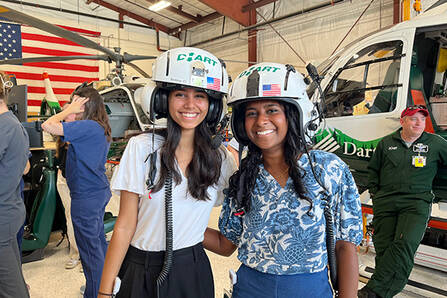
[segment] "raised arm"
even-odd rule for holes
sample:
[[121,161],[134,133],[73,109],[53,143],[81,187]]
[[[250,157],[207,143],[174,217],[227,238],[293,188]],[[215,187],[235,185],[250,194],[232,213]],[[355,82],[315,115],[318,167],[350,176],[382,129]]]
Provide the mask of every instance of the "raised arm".
[[[115,224],[112,237],[106,254],[105,261],[100,284],[99,292],[108,294],[112,294],[115,279],[119,271],[124,258],[127,252],[128,248],[136,229],[138,212],[138,206],[139,198],[138,194],[133,193],[122,190],[121,192],[120,207],[118,218]],[[104,295],[99,294],[98,297],[102,297]]]
[[84,105],[90,98],[75,97],[68,107],[59,113],[52,116],[42,123],[42,129],[47,132],[53,135],[64,136],[62,121],[71,114],[79,113],[84,111]]
[[207,228],[205,232],[203,244],[204,248],[217,254],[224,256],[229,256],[236,250],[237,246],[229,240],[217,230],[211,228]]

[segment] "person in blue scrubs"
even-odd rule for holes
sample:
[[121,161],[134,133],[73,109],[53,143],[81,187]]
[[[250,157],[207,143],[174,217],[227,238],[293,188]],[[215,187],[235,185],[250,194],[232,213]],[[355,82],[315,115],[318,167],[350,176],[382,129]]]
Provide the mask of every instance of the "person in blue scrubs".
[[[45,121],[41,126],[45,131],[55,135],[63,136],[64,141],[69,142],[66,164],[66,178],[72,200],[71,205],[71,213],[74,232],[86,280],[86,286],[83,297],[97,297],[107,246],[104,232],[103,219],[106,205],[111,197],[109,183],[105,173],[105,165],[111,139],[111,130],[102,97],[96,90],[90,87],[84,87],[74,92],[69,107]],[[76,121],[60,123],[71,114],[76,114]]]

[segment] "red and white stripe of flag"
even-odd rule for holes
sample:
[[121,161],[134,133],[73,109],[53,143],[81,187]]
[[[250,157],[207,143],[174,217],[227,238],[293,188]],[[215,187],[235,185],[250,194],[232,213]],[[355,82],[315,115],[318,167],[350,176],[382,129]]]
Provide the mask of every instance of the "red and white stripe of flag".
[[[24,65],[1,65],[0,69],[8,73],[15,75],[19,84],[28,84],[28,113],[34,115],[40,110],[41,101],[45,96],[45,89],[42,75],[45,70],[48,73],[54,93],[61,104],[69,100],[69,96],[78,85],[85,81],[95,81],[99,80],[99,62],[94,60],[71,60],[73,61],[28,63]],[[21,25],[22,35],[22,57],[60,56],[83,55],[96,55],[101,54],[97,50],[89,49],[67,40],[32,27]],[[60,26],[67,30],[72,31],[99,43],[100,32],[99,32],[64,26]]]

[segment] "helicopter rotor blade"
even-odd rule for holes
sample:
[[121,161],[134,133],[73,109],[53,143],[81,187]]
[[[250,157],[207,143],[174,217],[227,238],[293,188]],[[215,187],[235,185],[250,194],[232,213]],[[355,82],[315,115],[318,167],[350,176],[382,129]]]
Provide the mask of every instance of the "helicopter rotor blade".
[[155,59],[158,57],[156,56],[152,56],[136,55],[128,54],[126,51],[123,55],[123,61],[124,63],[128,63],[135,60],[148,60]]
[[130,62],[127,62],[126,64],[132,67],[136,70],[142,75],[146,78],[150,78],[152,77],[148,74],[146,72],[136,65]]
[[155,59],[157,56],[132,55],[132,54],[125,53],[121,55],[118,50],[113,51],[100,45],[89,39],[67,30],[13,9],[12,9],[0,4],[0,18],[2,17],[14,22],[26,24],[36,28],[66,39],[82,46],[100,51],[107,55],[75,56],[63,56],[59,57],[55,56],[35,57],[29,58],[0,60],[0,65],[20,65],[25,63],[54,61],[64,61],[81,59],[98,60],[103,60],[109,62],[115,61],[118,75],[122,77],[122,63],[128,64],[139,72],[143,76],[147,78],[151,78],[146,72],[136,65],[130,62],[137,60]]
[[95,42],[70,31],[36,18],[28,15],[16,10],[7,7],[3,5],[0,5],[0,16],[14,22],[27,24],[33,27],[37,28],[55,35],[66,39],[83,46],[89,48],[95,49],[102,52],[106,54],[114,60],[119,60],[121,56],[111,50],[101,46]]
[[54,56],[36,57],[24,58],[10,59],[0,60],[0,65],[22,65],[25,63],[41,62],[60,61],[64,61],[84,59],[91,60],[100,60],[109,61],[110,57],[106,55],[90,55],[86,56]]

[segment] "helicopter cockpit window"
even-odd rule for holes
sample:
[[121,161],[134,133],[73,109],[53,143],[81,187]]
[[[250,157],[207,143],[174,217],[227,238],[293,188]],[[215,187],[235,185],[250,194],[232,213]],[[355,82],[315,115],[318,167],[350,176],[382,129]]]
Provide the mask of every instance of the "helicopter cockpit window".
[[399,82],[400,63],[402,55],[402,41],[392,41],[372,45],[364,49],[353,55],[346,65],[338,70],[333,79],[325,91],[326,102],[325,117],[337,117],[388,112],[394,110],[397,98],[397,90],[402,86]]

